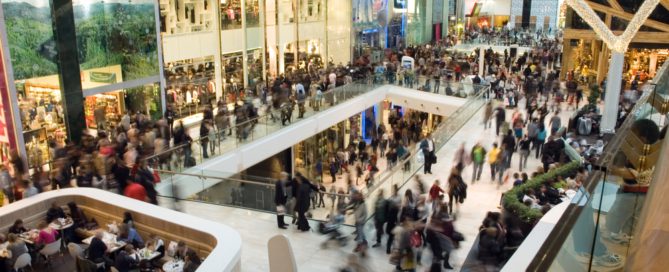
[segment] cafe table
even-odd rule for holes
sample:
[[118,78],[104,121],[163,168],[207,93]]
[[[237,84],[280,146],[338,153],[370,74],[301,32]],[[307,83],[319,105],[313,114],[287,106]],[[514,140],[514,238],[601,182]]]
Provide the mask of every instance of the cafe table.
[[160,252],[151,250],[147,248],[143,248],[143,249],[136,250],[134,255],[132,256],[138,261],[144,260],[148,260],[150,261],[160,256]]
[[[107,246],[109,251],[114,252],[124,247],[127,243],[123,241],[118,241],[116,235],[106,231],[104,231],[102,240],[106,245]],[[91,236],[81,241],[85,244],[89,246],[94,236]]]
[[166,272],[182,272],[184,268],[185,264],[185,262],[181,260],[170,260],[163,265],[163,271]]
[[37,238],[39,234],[39,230],[37,229],[31,229],[33,230],[29,230],[18,235],[18,237],[22,240],[27,244],[32,245],[35,243],[35,239]]
[[73,226],[74,223],[72,219],[72,218],[67,217],[69,218],[59,218],[52,221],[49,225],[52,229],[59,230],[59,231],[62,230],[67,229]]

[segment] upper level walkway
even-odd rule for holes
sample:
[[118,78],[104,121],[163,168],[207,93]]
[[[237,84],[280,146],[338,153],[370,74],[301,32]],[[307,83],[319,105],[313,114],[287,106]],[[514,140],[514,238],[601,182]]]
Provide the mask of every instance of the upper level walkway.
[[[307,139],[320,132],[385,100],[389,100],[396,105],[444,116],[450,116],[467,102],[466,98],[444,95],[436,93],[424,92],[392,85],[379,85],[364,83],[351,83],[326,93],[318,112],[314,110],[305,112],[304,118],[295,119],[291,124],[282,125],[279,113],[270,111],[251,122],[239,123],[232,129],[236,135],[244,134],[249,136],[244,140],[239,137],[217,137],[213,139],[206,138],[207,152],[208,158],[204,156],[203,138],[193,141],[191,148],[196,165],[184,168],[184,152],[182,147],[176,147],[152,158],[167,161],[157,166],[162,170],[172,170],[179,173],[203,175],[227,178]],[[219,180],[208,180],[196,184],[192,182],[193,178],[182,176],[173,183],[162,183],[157,186],[157,190],[163,195],[171,195],[174,184],[179,187],[180,196],[189,196],[208,188],[221,181]],[[469,84],[469,89],[473,92],[474,88]]]

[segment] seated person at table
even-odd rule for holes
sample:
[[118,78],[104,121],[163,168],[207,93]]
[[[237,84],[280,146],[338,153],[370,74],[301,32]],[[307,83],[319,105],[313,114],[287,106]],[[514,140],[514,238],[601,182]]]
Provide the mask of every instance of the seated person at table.
[[87,250],[88,252],[87,259],[95,263],[105,263],[110,264],[114,262],[105,255],[108,249],[106,244],[102,240],[104,232],[100,230],[100,231],[95,232],[95,235],[91,241],[90,245]]
[[185,262],[183,270],[183,272],[195,272],[198,268],[201,263],[201,260],[195,251],[191,249],[189,249],[186,254]]
[[120,272],[128,272],[138,267],[139,262],[132,256],[134,253],[134,247],[129,244],[124,247],[124,250],[119,251],[119,252],[116,256],[114,265],[116,269]]
[[51,208],[47,211],[46,215],[46,219],[47,223],[50,223],[59,218],[64,218],[66,217],[64,212],[63,209],[54,202],[53,204],[52,202]]
[[133,223],[134,221],[130,212],[126,211],[123,216],[124,218],[122,223],[129,225],[131,227],[133,227]]
[[38,236],[36,237],[35,241],[35,245],[39,248],[43,247],[45,245],[55,242],[58,238],[57,239],[58,233],[58,231],[50,227],[46,221],[41,221],[37,226],[39,230]]
[[71,219],[72,217],[73,224],[72,228],[73,228],[78,238],[85,238],[93,235],[88,230],[93,228],[94,225],[98,225],[93,222],[89,223],[89,222],[85,215],[83,210],[78,208],[75,202],[70,202],[67,204],[70,214]]
[[179,241],[177,245],[177,248],[175,252],[174,257],[175,259],[184,260],[187,252],[188,252],[189,249],[185,243],[186,242],[180,241]]
[[119,240],[124,241],[131,244],[136,247],[139,248],[143,247],[144,242],[143,240],[135,228],[131,227],[127,224],[121,224],[121,226],[119,230],[120,232],[118,238]]
[[27,230],[24,226],[24,224],[22,220],[21,219],[17,219],[11,227],[10,227],[8,232],[11,234],[20,234],[26,232]]
[[149,239],[150,239],[147,243],[146,247],[153,251],[159,252],[161,254],[156,258],[159,259],[163,257],[164,257],[165,252],[165,248],[164,241],[154,234],[150,234]]
[[18,238],[18,234],[10,233],[8,236],[8,241],[9,243],[7,247],[7,250],[11,252],[11,256],[10,263],[12,267],[16,260],[19,256],[25,253],[28,253],[28,249],[24,241]]

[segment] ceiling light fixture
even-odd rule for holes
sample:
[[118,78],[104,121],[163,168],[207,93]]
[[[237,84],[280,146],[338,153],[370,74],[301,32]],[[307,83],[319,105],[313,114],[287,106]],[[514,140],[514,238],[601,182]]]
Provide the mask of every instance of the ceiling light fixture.
[[587,1],[579,0],[565,0],[565,3],[570,6],[573,10],[583,18],[599,37],[599,38],[603,40],[612,51],[620,53],[624,53],[632,40],[640,28],[661,0],[646,0],[641,6],[629,23],[622,35],[618,36],[614,34],[591,7],[587,3]]

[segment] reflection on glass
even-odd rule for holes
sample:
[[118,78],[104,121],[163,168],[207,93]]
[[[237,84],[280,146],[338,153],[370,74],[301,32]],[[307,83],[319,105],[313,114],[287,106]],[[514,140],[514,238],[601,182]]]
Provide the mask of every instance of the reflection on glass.
[[259,25],[260,20],[259,7],[259,1],[257,0],[244,0],[246,1],[245,5],[246,21],[246,27],[258,27]]
[[82,70],[95,69],[89,75],[82,78],[83,89],[88,89],[97,85],[104,85],[124,81],[138,79],[158,75],[157,39],[155,25],[155,14],[153,1],[147,0],[138,0],[131,2],[114,2],[73,0],[73,4],[80,66]]
[[161,33],[166,34],[175,34],[214,30],[215,26],[215,18],[214,13],[216,2],[212,0],[193,1],[189,0],[160,0],[160,13]]
[[126,89],[125,92],[125,98],[127,110],[128,113],[140,113],[151,118],[153,120],[159,119],[162,115],[162,106],[160,96],[160,83],[152,83],[154,84],[149,84]]
[[323,19],[323,15],[325,11],[325,5],[324,0],[299,0],[299,16],[300,22],[308,22],[319,21]]
[[242,25],[241,16],[241,0],[222,0],[220,6],[221,26],[221,30],[235,29],[239,29]]

